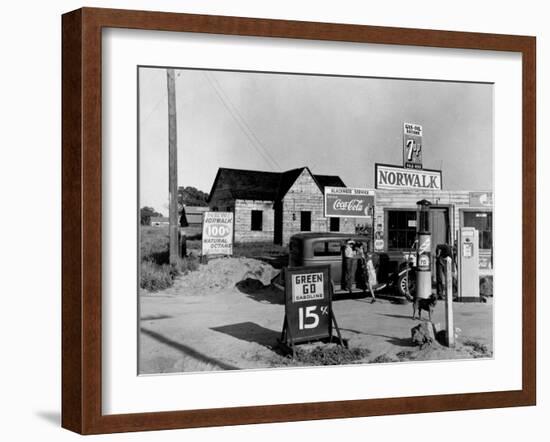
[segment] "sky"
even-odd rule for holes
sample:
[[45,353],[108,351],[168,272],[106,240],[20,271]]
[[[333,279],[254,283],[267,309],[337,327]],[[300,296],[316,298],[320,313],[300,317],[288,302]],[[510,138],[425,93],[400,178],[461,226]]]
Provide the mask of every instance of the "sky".
[[[176,92],[178,167],[178,185],[195,187],[208,193],[219,167],[272,171],[277,172],[307,166],[315,174],[339,175],[348,187],[374,188],[374,163],[402,165],[403,122],[423,125],[423,168],[442,170],[443,190],[491,191],[493,187],[493,84],[412,80],[342,77],[176,69]],[[168,213],[168,115],[166,69],[139,67],[139,104],[140,206],[151,206],[163,214]]]

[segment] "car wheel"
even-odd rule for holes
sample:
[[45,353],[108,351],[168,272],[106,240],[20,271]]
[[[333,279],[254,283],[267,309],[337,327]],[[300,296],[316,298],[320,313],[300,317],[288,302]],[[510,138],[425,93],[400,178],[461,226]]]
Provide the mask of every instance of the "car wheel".
[[[414,278],[409,278],[408,276],[410,272],[404,272],[399,275],[396,286],[398,295],[406,297],[414,296],[416,289],[416,283]],[[406,289],[408,285],[408,290]]]

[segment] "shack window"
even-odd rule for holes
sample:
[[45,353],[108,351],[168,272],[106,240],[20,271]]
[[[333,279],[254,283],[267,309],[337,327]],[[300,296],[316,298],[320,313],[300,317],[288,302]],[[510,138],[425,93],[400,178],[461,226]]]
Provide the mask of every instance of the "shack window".
[[416,211],[400,210],[391,210],[386,212],[387,220],[387,237],[388,249],[410,249],[414,243],[416,235]]
[[251,213],[251,230],[254,231],[262,231],[263,223],[263,211],[259,210],[252,210]]
[[464,227],[472,227],[478,230],[479,238],[479,249],[492,249],[492,212],[488,212],[480,211],[472,212],[466,211],[468,212],[464,212]]
[[313,248],[313,252],[314,256],[337,256],[341,255],[341,249],[342,245],[340,241],[319,241],[314,243]]
[[311,212],[309,211],[301,211],[300,224],[300,230],[303,231],[311,231]]
[[340,230],[340,220],[341,219],[332,217],[331,219],[330,217],[330,231],[333,232],[339,232]]

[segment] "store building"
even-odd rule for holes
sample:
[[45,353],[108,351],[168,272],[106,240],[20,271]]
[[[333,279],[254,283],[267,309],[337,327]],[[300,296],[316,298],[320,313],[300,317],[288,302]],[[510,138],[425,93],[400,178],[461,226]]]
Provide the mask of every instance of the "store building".
[[[373,223],[375,251],[384,253],[392,263],[402,263],[413,246],[416,236],[416,202],[425,198],[432,203],[430,210],[430,218],[432,245],[432,251],[439,244],[449,244],[454,245],[458,237],[459,229],[463,227],[473,227],[477,229],[479,237],[479,260],[480,274],[492,274],[493,262],[493,244],[492,237],[493,215],[493,197],[492,192],[431,190],[391,189],[375,189],[375,206]],[[435,258],[434,252],[431,259]]]
[[210,209],[214,211],[234,211],[235,226],[234,226],[235,242],[270,242],[286,245],[293,234],[304,232],[338,232],[351,233],[355,232],[355,218],[327,218],[324,214],[324,187],[346,187],[340,177],[328,175],[314,175],[307,166],[280,173],[250,170],[219,168],[208,199]]

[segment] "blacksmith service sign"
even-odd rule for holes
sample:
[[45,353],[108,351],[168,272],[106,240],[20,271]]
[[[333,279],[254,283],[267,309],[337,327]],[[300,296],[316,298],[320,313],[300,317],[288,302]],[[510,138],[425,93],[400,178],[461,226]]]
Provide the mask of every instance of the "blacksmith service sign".
[[372,216],[375,195],[373,190],[357,188],[337,187],[325,187],[325,217],[344,217],[363,218]]

